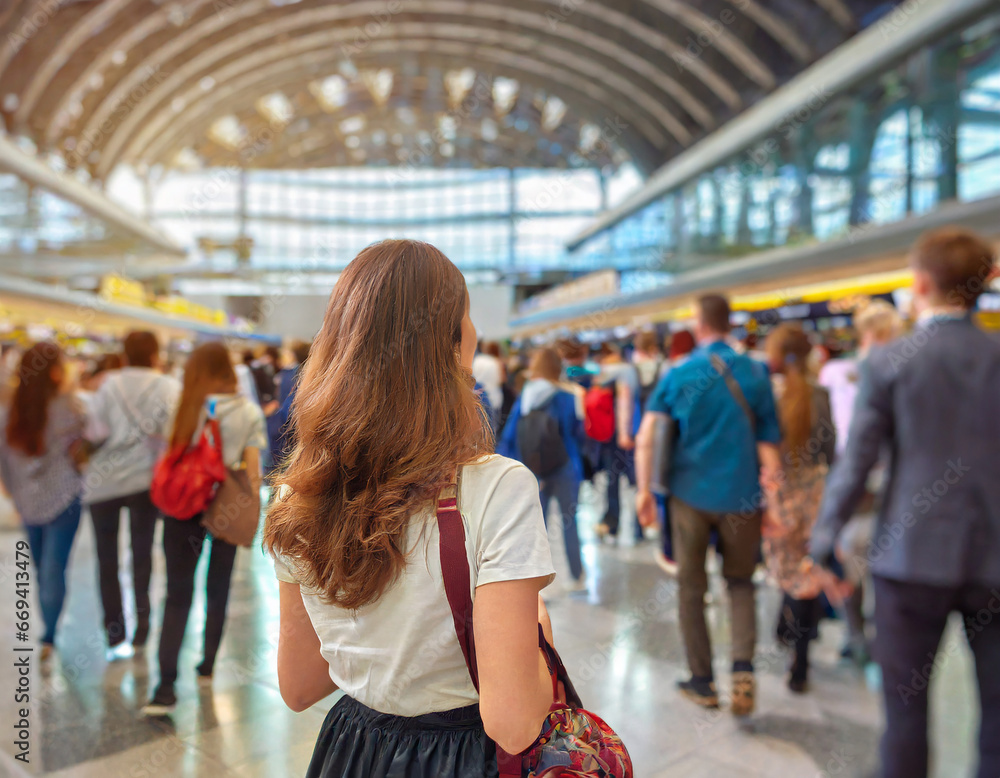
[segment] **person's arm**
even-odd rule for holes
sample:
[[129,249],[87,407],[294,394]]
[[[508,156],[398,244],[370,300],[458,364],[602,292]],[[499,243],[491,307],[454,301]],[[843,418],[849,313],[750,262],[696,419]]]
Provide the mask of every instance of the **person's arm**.
[[632,434],[634,415],[634,396],[632,387],[628,380],[621,379],[617,380],[616,404],[617,440],[619,448],[627,451],[634,449],[635,443]]
[[259,490],[262,482],[262,471],[260,453],[260,449],[255,446],[249,446],[244,449],[242,461],[244,462],[251,485],[254,489]]
[[810,544],[810,553],[821,565],[832,557],[837,536],[865,494],[868,474],[878,460],[884,442],[892,437],[894,429],[889,381],[881,375],[870,357],[861,365],[859,389],[845,451],[835,464],[828,478],[817,519],[813,529]]
[[288,707],[297,713],[305,710],[335,691],[337,687],[330,677],[328,661],[320,653],[321,644],[306,610],[298,584],[279,581],[280,624],[277,657],[277,669],[280,695]]
[[664,412],[648,411],[644,415],[635,442],[635,465],[637,489],[636,504],[636,514],[643,527],[654,527],[658,520],[656,501],[650,489],[654,454],[654,431],[658,422],[666,421],[667,416]]
[[770,378],[764,375],[759,386],[752,409],[755,417],[756,445],[760,470],[760,481],[765,492],[774,491],[780,483],[783,473],[780,448],[782,438]]
[[480,710],[486,734],[509,753],[516,754],[528,747],[537,737],[553,700],[551,680],[542,654],[538,647],[539,592],[549,579],[545,577],[490,583],[477,587],[473,615],[475,641],[479,678]]

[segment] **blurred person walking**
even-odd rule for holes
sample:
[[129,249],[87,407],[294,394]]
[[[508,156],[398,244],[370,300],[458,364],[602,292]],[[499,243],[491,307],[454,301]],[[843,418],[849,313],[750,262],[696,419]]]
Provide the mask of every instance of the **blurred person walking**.
[[310,352],[311,344],[305,341],[296,341],[290,349],[293,362],[280,370],[276,379],[278,387],[278,397],[264,409],[266,417],[267,433],[270,448],[266,470],[269,474],[281,469],[294,444],[294,422],[292,418],[292,409],[299,380]]
[[[552,699],[551,681],[539,647],[539,622],[551,637],[548,616],[538,594],[554,577],[535,478],[522,464],[489,453],[489,436],[472,384],[471,370],[476,341],[463,274],[432,245],[392,239],[363,249],[341,274],[301,382],[296,412],[300,432],[281,490],[268,515],[264,544],[275,556],[281,615],[277,663],[280,692],[293,711],[305,710],[339,688],[345,693],[329,711],[318,738],[307,777],[478,778],[496,774],[495,743],[516,754],[535,741]],[[469,672],[446,591],[438,518],[452,492],[456,494],[474,583],[473,631],[478,665],[478,691]],[[411,330],[413,320],[427,323],[417,334]]]
[[485,342],[473,361],[473,375],[475,379],[483,388],[487,396],[491,408],[495,409],[499,412],[503,404],[503,385],[506,380],[506,370],[501,357],[500,343],[492,342]]
[[813,382],[808,365],[811,343],[800,326],[785,322],[771,331],[763,345],[772,374],[783,378],[775,387],[777,410],[783,436],[781,455],[782,471],[774,489],[768,494],[762,529],[765,557],[771,573],[784,593],[776,633],[780,641],[794,650],[787,685],[792,692],[803,693],[807,686],[809,666],[809,643],[817,638],[822,609],[820,598],[830,574],[814,565],[808,555],[809,536],[816,519],[827,473],[835,454],[836,438],[827,391]]
[[[507,421],[497,448],[498,453],[531,466],[533,460],[541,461],[547,455],[536,448],[550,446],[562,449],[561,464],[553,472],[534,472],[539,481],[541,503],[546,524],[552,500],[556,501],[561,514],[565,549],[574,590],[580,591],[586,588],[576,516],[583,471],[583,464],[579,446],[580,424],[576,411],[575,397],[559,381],[562,371],[562,361],[556,349],[542,348],[533,353],[529,367],[529,378]],[[558,440],[545,441],[545,426],[550,436]]]
[[167,429],[175,409],[181,386],[175,379],[159,373],[160,347],[155,334],[147,331],[132,331],[123,341],[124,367],[109,374],[89,403],[89,410],[95,431],[97,448],[87,467],[85,500],[88,504],[94,528],[104,624],[110,659],[128,655],[125,610],[119,577],[119,532],[121,511],[128,510],[136,623],[131,645],[136,648],[144,647],[148,637],[150,612],[149,590],[155,525],[159,514],[149,495],[154,465],[164,447]]
[[[876,513],[887,475],[888,452],[884,447],[882,455],[868,475],[865,495],[851,518],[838,537],[836,556],[839,567],[837,571],[852,588],[844,601],[844,616],[848,626],[848,638],[841,652],[843,657],[852,659],[861,667],[870,660],[867,630],[867,619],[864,610],[865,591],[869,585],[868,549],[874,533]],[[857,396],[860,367],[873,348],[889,343],[901,335],[904,329],[902,318],[894,306],[884,300],[874,299],[854,313],[853,320],[858,339],[857,354],[851,357],[832,359],[822,367],[818,383],[829,391],[834,422],[837,432],[837,457],[844,454]]]
[[715,708],[718,704],[704,600],[707,590],[706,555],[713,529],[718,530],[724,575],[730,597],[733,683],[730,710],[737,715],[751,714],[756,700],[753,663],[756,634],[755,588],[752,578],[759,554],[761,517],[761,477],[772,482],[781,468],[777,446],[781,439],[767,367],[736,352],[725,342],[730,329],[730,306],[724,297],[707,294],[697,302],[696,336],[699,346],[685,363],[670,370],[651,396],[637,440],[637,513],[645,526],[655,526],[657,515],[655,499],[650,490],[657,426],[677,422],[678,435],[671,443],[669,486],[673,544],[678,566],[679,618],[691,677],[678,683],[680,692],[701,706]]
[[24,525],[35,570],[43,626],[41,660],[48,659],[53,650],[57,625],[66,597],[66,569],[80,519],[83,479],[80,472],[85,416],[82,404],[65,389],[65,358],[58,344],[43,341],[25,351],[17,370],[17,384],[10,404],[0,416],[0,482],[12,499]]
[[[229,353],[221,343],[209,342],[193,350],[185,366],[183,388],[170,436],[170,447],[186,443],[192,446],[199,438],[207,420],[212,417],[218,421],[222,443],[223,464],[230,469],[246,469],[252,487],[258,490],[261,482],[260,452],[267,446],[263,415],[259,407],[238,392],[238,381]],[[160,676],[159,683],[150,701],[143,709],[144,715],[154,716],[170,714],[176,702],[175,685],[178,673],[178,660],[193,600],[195,573],[207,533],[199,514],[187,520],[164,516],[163,543],[167,573],[167,589],[158,655]],[[237,547],[212,536],[206,574],[206,616],[202,660],[197,669],[199,680],[210,681],[224,628],[231,578]]]
[[875,590],[875,656],[882,670],[886,725],[880,746],[884,778],[925,778],[928,773],[928,692],[941,639],[952,611],[960,613],[974,659],[981,707],[978,778],[1000,776],[1000,603],[1000,414],[994,412],[1000,378],[1000,341],[976,327],[970,314],[996,265],[994,246],[974,233],[960,228],[945,228],[923,234],[910,252],[914,306],[918,316],[914,332],[873,351],[861,365],[858,396],[845,452],[833,468],[812,538],[811,554],[824,564],[833,558],[837,535],[864,496],[869,473],[888,448],[890,463],[874,536],[868,552]]
[[[598,536],[617,540],[621,511],[621,476],[625,476],[630,484],[635,484],[634,459],[635,436],[641,419],[639,374],[635,366],[625,361],[618,346],[604,343],[599,359],[600,371],[585,400],[586,414],[610,413],[614,420],[610,439],[599,441],[597,470],[606,472],[608,480],[606,495],[606,512],[594,529]],[[636,538],[641,539],[643,530],[637,524],[635,530]]]

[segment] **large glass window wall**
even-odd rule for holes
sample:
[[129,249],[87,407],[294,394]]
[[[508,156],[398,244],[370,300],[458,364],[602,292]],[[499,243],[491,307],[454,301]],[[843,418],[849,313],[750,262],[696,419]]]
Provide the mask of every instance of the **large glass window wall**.
[[776,247],[827,241],[850,236],[853,232],[930,211],[946,201],[972,201],[1000,195],[1000,12],[994,12],[972,25],[910,55],[896,66],[844,93],[781,120],[770,135],[588,239],[571,252],[572,262],[600,267],[629,267],[674,273]]
[[[170,235],[203,255],[201,260],[223,272],[240,265],[259,270],[339,270],[365,246],[384,238],[403,237],[424,240],[437,246],[463,269],[529,274],[571,269],[565,249],[565,242],[594,219],[604,201],[604,179],[597,169],[556,170],[520,169],[465,170],[370,168],[342,168],[304,171],[245,171],[222,169],[170,174],[152,190],[151,217]],[[241,234],[253,240],[250,256],[238,259],[233,248]]]

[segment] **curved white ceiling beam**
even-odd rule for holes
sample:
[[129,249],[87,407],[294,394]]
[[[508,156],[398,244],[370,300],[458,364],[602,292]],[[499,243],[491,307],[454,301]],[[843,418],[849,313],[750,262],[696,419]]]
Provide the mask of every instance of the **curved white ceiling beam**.
[[[67,91],[61,105],[82,100],[88,90],[87,85],[93,75],[100,73],[111,65],[111,59],[115,51],[129,52],[145,39],[164,26],[167,10],[148,17],[130,28],[110,45],[104,47],[81,71]],[[617,29],[657,50],[662,50],[669,56],[684,52],[683,48],[672,39],[626,14],[599,3],[586,3],[576,8],[574,13],[590,17],[604,25]],[[718,72],[707,66],[699,57],[686,62],[687,69],[732,110],[737,112],[742,106],[742,100],[738,92]],[[63,128],[59,121],[59,108],[51,114],[44,136],[47,146],[54,142]],[[196,42],[230,21],[213,18],[191,29],[198,32]],[[257,12],[262,6],[253,2],[246,2],[229,10],[241,19]],[[216,0],[185,0],[185,12],[194,15],[200,7]],[[559,7],[564,0],[538,0],[539,4]],[[761,10],[762,15],[769,19],[773,18],[768,12]],[[739,0],[754,6],[753,0]],[[783,26],[782,21],[774,19],[777,25]],[[696,119],[704,123],[698,115],[693,113]],[[771,34],[780,42],[781,36]]]
[[[603,69],[600,64],[563,51],[551,57],[554,62],[542,61],[539,56],[547,50],[531,38],[496,29],[434,23],[396,22],[391,29],[402,37],[382,38],[399,42],[410,35],[427,38],[449,33],[460,40],[474,40],[503,45],[513,52],[520,51],[545,67],[558,67],[557,63],[565,64],[608,88],[608,105],[619,103],[622,95],[632,93],[630,101],[654,117],[684,146],[691,141],[691,134],[658,100],[644,92],[639,91],[625,78]],[[203,70],[194,59],[188,67],[182,68],[154,88],[125,118],[115,130],[101,152],[101,160],[96,169],[97,176],[104,177],[128,143],[125,155],[131,158],[141,156],[143,147],[162,130],[166,122],[175,119],[175,114],[168,102],[167,98],[192,81]],[[279,68],[284,57],[311,48],[324,48],[336,43],[354,40],[357,31],[352,28],[336,28],[321,31],[255,51],[239,60],[235,60],[213,72],[214,88],[219,89],[231,78],[252,70],[258,79],[267,76],[261,72],[270,62]],[[660,148],[665,144],[664,136],[654,127],[644,133]],[[192,94],[204,94],[195,83],[180,100],[186,104]],[[628,110],[619,104],[617,110],[624,114]],[[463,64],[475,64],[475,55]],[[148,119],[157,111],[159,119]],[[94,137],[83,134],[84,140]],[[633,115],[633,119],[638,125],[639,119]]]
[[781,18],[753,0],[727,0],[732,4],[744,15],[756,24],[778,42],[800,63],[807,63],[814,58],[815,54],[810,46],[806,43],[795,29]]
[[824,10],[842,29],[852,32],[857,27],[857,22],[849,7],[841,0],[815,0],[816,4]]
[[[516,55],[508,50],[457,41],[409,38],[404,40],[384,39],[371,42],[364,52],[365,58],[378,54],[380,63],[386,61],[383,55],[411,51],[441,55],[468,62],[469,56],[495,63],[511,71],[530,74],[534,83],[557,82],[590,99],[595,107],[606,105],[611,95],[603,88],[571,71],[545,65],[533,59]],[[208,125],[219,114],[218,96],[192,90],[189,94],[191,100],[181,121],[172,111],[162,113],[154,119],[157,129],[148,133],[147,145],[140,148],[137,139],[120,155],[120,159],[161,158],[163,153],[171,144],[185,145],[175,140],[190,134],[192,129],[199,124]],[[340,61],[339,53],[326,47],[317,51],[301,53],[292,59],[285,57],[279,69],[286,71],[293,82],[312,67],[335,67]],[[246,73],[244,69],[225,85],[228,93],[238,99],[258,93],[262,74]],[[626,120],[635,122],[640,130],[656,132],[656,128],[646,121],[639,125],[640,120],[621,112]],[[582,117],[593,117],[593,110],[589,105],[586,110],[577,112]],[[102,164],[108,164],[110,169],[116,161],[102,155]],[[574,100],[567,95],[564,99],[575,111]],[[620,144],[628,148],[627,138]],[[278,77],[271,71],[272,81]]]
[[54,47],[35,69],[25,88],[21,91],[19,104],[14,116],[15,126],[24,126],[30,117],[39,98],[55,75],[90,36],[94,29],[98,29],[112,21],[117,14],[133,0],[103,0],[77,21],[68,32],[56,39]]
[[[217,62],[241,51],[272,40],[278,35],[344,20],[344,7],[334,6],[307,11],[278,21],[273,25],[252,27],[208,49],[187,61],[129,112],[126,121],[136,122],[168,87],[176,88],[177,76],[210,72]],[[657,86],[673,96],[706,128],[714,127],[717,123],[709,110],[677,82],[661,73],[642,59],[611,44],[597,36],[586,33],[585,44],[578,34],[569,38],[586,47],[605,47],[611,59],[622,53],[647,78],[655,76],[659,82]],[[80,136],[90,139],[134,90],[138,89],[150,68],[162,63],[147,61],[116,86],[93,112]],[[443,12],[460,13],[471,8],[483,13],[484,18],[499,20],[496,12],[501,11],[510,18],[513,10],[450,0],[408,0],[406,11]],[[664,126],[674,134],[682,137],[689,133],[679,121],[664,118]],[[549,26],[545,18],[531,14],[523,14],[519,21],[540,25],[542,31]],[[395,21],[385,29],[391,32],[405,25],[418,23]],[[364,32],[359,28],[354,28],[355,36]],[[532,41],[532,48],[538,47],[538,41]],[[366,4],[381,7],[380,2]],[[164,48],[174,48],[171,41]],[[625,94],[635,91],[634,85]],[[566,57],[578,56],[567,52]],[[592,70],[597,78],[601,75]]]
[[718,20],[706,15],[684,0],[644,0],[646,4],[678,20],[689,29],[697,33],[706,32],[712,36],[713,46],[739,69],[757,83],[770,89],[776,85],[773,73],[749,48],[745,43]]

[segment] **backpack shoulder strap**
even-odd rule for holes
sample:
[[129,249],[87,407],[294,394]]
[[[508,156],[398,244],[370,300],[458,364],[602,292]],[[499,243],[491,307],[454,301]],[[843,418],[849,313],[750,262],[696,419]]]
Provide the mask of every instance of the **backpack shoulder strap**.
[[716,371],[724,380],[730,393],[739,405],[750,423],[751,430],[756,434],[756,418],[741,388],[732,373],[730,369],[720,355],[712,353],[710,358],[713,366]]

